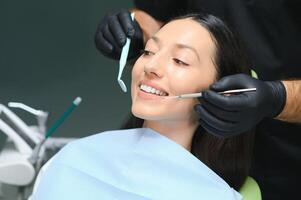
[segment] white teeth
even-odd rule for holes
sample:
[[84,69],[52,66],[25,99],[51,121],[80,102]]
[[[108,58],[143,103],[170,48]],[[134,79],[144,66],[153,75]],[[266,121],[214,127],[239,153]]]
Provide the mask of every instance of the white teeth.
[[166,96],[168,95],[164,92],[151,87],[146,85],[140,85],[140,89],[146,92],[155,94],[161,96]]

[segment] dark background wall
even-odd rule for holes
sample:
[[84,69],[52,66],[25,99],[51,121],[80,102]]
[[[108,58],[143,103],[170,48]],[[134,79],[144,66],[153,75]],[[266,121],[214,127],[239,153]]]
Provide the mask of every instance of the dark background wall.
[[[83,100],[80,105],[56,132],[54,136],[75,137],[81,137],[111,129],[117,129],[130,110],[130,94],[122,92],[117,82],[118,62],[103,57],[96,49],[94,45],[94,34],[98,23],[105,13],[117,8],[130,8],[133,3],[129,0],[112,0],[108,1],[100,0],[29,0],[25,1],[17,0],[0,0],[0,103],[6,105],[10,101],[22,102],[37,109],[45,110],[49,112],[48,128],[67,108],[76,96],[80,96]],[[31,115],[19,110],[13,109],[20,117],[30,124],[36,124],[35,118]],[[130,86],[129,72],[123,76],[127,77],[128,89]]]

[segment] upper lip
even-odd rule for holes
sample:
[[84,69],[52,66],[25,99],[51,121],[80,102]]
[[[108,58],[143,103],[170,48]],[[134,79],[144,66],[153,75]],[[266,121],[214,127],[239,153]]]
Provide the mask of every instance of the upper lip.
[[146,85],[156,89],[157,90],[159,90],[166,93],[167,95],[168,93],[165,89],[161,87],[157,84],[153,82],[144,80],[140,82],[139,87],[142,85]]

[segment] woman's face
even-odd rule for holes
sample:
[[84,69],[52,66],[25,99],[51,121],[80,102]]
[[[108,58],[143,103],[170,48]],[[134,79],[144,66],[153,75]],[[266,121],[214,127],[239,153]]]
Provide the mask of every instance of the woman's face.
[[169,122],[173,121],[194,120],[193,106],[198,103],[197,99],[168,99],[164,96],[171,96],[189,93],[195,93],[207,89],[214,81],[217,73],[213,62],[215,47],[214,43],[208,31],[199,24],[191,19],[182,19],[170,22],[161,28],[152,38],[147,41],[145,48],[145,53],[135,62],[132,72],[132,83],[131,87],[132,103],[132,113],[137,117],[147,120],[156,120]]

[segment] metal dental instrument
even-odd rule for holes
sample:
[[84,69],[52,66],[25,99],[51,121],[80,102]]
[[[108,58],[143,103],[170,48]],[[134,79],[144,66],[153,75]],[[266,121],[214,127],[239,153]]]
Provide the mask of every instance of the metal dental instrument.
[[[181,95],[175,96],[168,96],[164,98],[168,99],[185,98],[191,98],[202,97],[202,92],[198,93],[184,94]],[[238,93],[247,92],[256,91],[256,88],[248,88],[246,89],[239,89],[229,90],[221,92],[217,92],[220,94],[234,94]]]
[[[119,70],[118,77],[117,79],[120,86],[123,91],[123,92],[127,92],[127,88],[125,84],[121,79],[121,76],[124,68],[126,64],[127,58],[129,51],[131,41],[128,37],[126,40],[126,43],[122,49],[122,50],[119,62]],[[131,13],[131,19],[134,20],[134,13]]]

